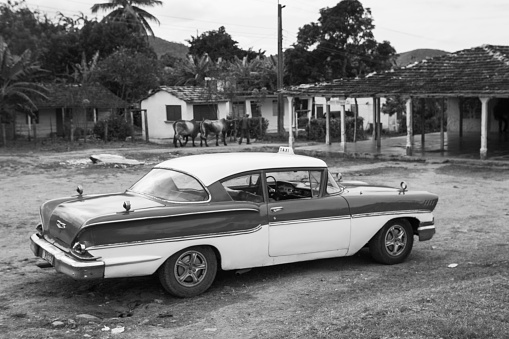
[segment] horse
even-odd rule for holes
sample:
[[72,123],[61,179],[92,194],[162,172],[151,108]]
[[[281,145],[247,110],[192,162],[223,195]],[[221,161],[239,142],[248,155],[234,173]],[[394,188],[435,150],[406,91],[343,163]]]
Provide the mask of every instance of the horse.
[[200,134],[201,132],[200,146],[202,146],[203,139],[205,141],[205,145],[208,146],[207,138],[209,134],[214,134],[216,137],[216,146],[219,146],[219,135],[221,135],[224,145],[227,146],[226,139],[226,134],[230,131],[232,122],[223,118],[219,120],[209,120],[207,119],[202,121],[200,125]]
[[[177,147],[177,139],[179,142],[181,147],[185,146],[187,143],[190,136],[192,140],[193,146],[195,148],[195,139],[200,131],[200,124],[193,120],[178,120],[173,123],[174,136],[173,141],[175,147]],[[185,142],[183,145],[182,142],[181,137],[185,137]]]

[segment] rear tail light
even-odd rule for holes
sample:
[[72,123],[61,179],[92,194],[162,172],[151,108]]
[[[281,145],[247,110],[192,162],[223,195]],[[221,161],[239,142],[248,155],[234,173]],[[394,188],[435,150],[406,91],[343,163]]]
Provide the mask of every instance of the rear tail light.
[[78,242],[76,242],[72,247],[72,252],[80,257],[87,254],[86,247],[86,245],[82,243]]

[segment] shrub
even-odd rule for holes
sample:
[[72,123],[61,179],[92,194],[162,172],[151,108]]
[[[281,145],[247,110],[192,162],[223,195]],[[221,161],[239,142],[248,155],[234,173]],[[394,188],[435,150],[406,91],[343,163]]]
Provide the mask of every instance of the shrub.
[[110,115],[106,120],[102,120],[97,122],[94,127],[93,131],[95,135],[99,138],[104,140],[106,127],[107,125],[107,133],[108,141],[117,140],[124,140],[128,137],[132,135],[132,127],[129,122],[126,121],[122,115]]
[[[324,142],[326,134],[326,119],[311,119],[309,123],[306,127],[307,136],[309,140]],[[340,141],[341,137],[341,119],[337,119],[333,118],[330,122],[330,133],[331,141]],[[353,142],[354,129],[354,125],[355,119],[352,117],[345,117],[346,137],[346,142]],[[357,117],[357,140],[366,140],[366,135],[363,128],[363,117]]]

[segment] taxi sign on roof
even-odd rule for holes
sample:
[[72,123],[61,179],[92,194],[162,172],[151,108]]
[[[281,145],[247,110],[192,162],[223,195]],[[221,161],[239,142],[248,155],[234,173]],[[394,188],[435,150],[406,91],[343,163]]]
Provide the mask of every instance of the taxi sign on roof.
[[289,154],[294,154],[293,148],[289,147],[280,146],[279,149],[278,153]]

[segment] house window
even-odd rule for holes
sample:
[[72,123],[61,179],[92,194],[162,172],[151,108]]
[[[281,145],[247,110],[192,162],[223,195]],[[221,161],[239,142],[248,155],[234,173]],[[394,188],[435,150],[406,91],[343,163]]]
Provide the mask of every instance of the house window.
[[87,122],[94,122],[96,121],[95,116],[94,108],[90,107],[87,107],[86,110],[86,116]]
[[33,124],[39,124],[39,111],[32,112],[33,116],[32,116],[28,114],[26,116],[26,123],[28,126],[29,120],[27,119],[30,119],[30,123]]
[[319,118],[323,118],[324,116],[324,106],[322,105],[316,105],[316,117]]
[[233,116],[236,117],[242,117],[245,115],[246,111],[245,102],[243,101],[236,101],[238,102],[233,102],[232,106],[233,112]]
[[272,110],[273,116],[278,116],[278,102],[277,100],[273,100],[272,103]]
[[201,121],[207,119],[213,120],[217,120],[218,112],[218,108],[217,104],[208,104],[204,105],[193,105],[193,116],[194,120],[199,121]]
[[182,119],[182,109],[180,105],[166,105],[166,120],[169,121],[174,121]]
[[252,117],[261,117],[261,114],[260,103],[256,101],[251,101],[251,109]]

